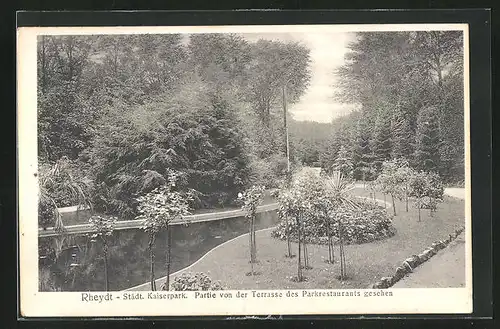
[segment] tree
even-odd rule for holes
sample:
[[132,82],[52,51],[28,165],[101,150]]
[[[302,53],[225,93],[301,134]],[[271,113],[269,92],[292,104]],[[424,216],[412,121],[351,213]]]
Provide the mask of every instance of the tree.
[[108,265],[108,239],[112,234],[114,230],[116,222],[116,218],[112,217],[106,218],[98,215],[94,215],[89,218],[89,222],[92,228],[93,233],[90,238],[94,240],[99,238],[102,243],[103,249],[103,254],[105,274],[105,291],[109,291]]
[[181,187],[198,191],[192,206],[199,208],[210,208],[234,203],[238,192],[246,187],[249,183],[251,173],[245,140],[237,119],[232,111],[233,105],[226,95],[215,95],[205,89],[203,84],[191,80],[191,85],[187,85],[173,94],[168,94],[168,98],[141,105],[116,104],[102,120],[88,156],[92,166],[96,182],[109,190],[109,196],[103,206],[107,206],[109,212],[119,213],[123,217],[135,217],[135,196],[144,194],[165,183],[168,175],[166,168],[172,168],[181,174],[177,183]]
[[434,210],[435,211],[437,207],[437,203],[443,200],[444,191],[444,187],[441,179],[439,175],[435,172],[431,172],[427,174],[427,191],[426,195],[429,201],[428,207],[429,207],[431,217]]
[[376,181],[377,185],[382,192],[390,195],[392,199],[392,204],[394,215],[396,216],[395,198],[404,199],[408,200],[408,194],[410,190],[409,182],[409,178],[412,174],[412,170],[410,169],[406,160],[402,159],[394,159],[389,161],[385,161],[382,165],[382,170]]
[[291,225],[288,221],[290,219],[295,219],[295,223],[293,224],[297,233],[298,253],[297,270],[297,276],[293,280],[300,282],[304,280],[302,269],[302,251],[303,235],[302,233],[303,227],[302,223],[304,218],[304,213],[307,207],[303,193],[298,189],[293,187],[285,191],[282,191],[279,195],[279,214],[281,218],[285,218],[287,220],[285,228],[286,230],[287,240],[289,241],[290,237]]
[[338,173],[325,180],[325,184],[326,192],[330,200],[332,200],[330,211],[330,215],[336,223],[338,229],[339,247],[340,269],[340,280],[344,281],[347,277],[346,258],[344,246],[345,242],[345,229],[343,221],[345,216],[349,211],[358,207],[355,202],[353,202],[352,197],[349,193],[353,186],[353,185],[343,178],[342,174]]
[[154,258],[154,247],[158,233],[165,230],[167,239],[166,246],[166,291],[169,287],[169,280],[171,260],[171,241],[172,239],[170,225],[174,220],[178,220],[190,214],[189,207],[190,195],[175,190],[178,176],[175,172],[170,172],[167,183],[138,198],[138,215],[136,219],[144,221],[142,228],[148,234],[149,238],[150,266],[150,274],[151,290],[156,291],[156,286],[154,268],[155,263]]
[[291,247],[290,234],[291,229],[290,218],[295,218],[296,215],[294,211],[292,200],[290,193],[290,184],[284,184],[280,189],[273,193],[273,196],[276,196],[278,201],[279,206],[278,211],[278,215],[280,219],[285,221],[285,231],[287,243],[287,253],[285,256],[289,258],[293,258],[295,256],[292,252]]
[[364,181],[371,180],[374,175],[373,165],[374,159],[374,155],[370,146],[370,140],[369,131],[366,130],[366,124],[358,120],[356,139],[353,152],[354,178],[356,179],[360,179]]
[[414,162],[417,169],[429,172],[432,171],[437,172],[440,167],[440,148],[441,144],[438,117],[438,113],[435,107],[426,107],[420,111],[417,123],[416,138],[414,158]]
[[38,83],[40,87],[38,91],[38,105],[39,155],[44,161],[53,163],[64,155],[74,161],[83,149],[87,146],[90,140],[92,129],[91,125],[95,118],[95,112],[90,100],[85,95],[85,85],[84,74],[90,58],[92,43],[90,38],[83,36],[42,36],[38,41]]
[[411,178],[410,183],[411,189],[410,196],[415,198],[415,205],[418,210],[418,221],[421,222],[421,210],[425,197],[428,193],[427,188],[427,174],[421,171],[415,173]]
[[253,186],[243,193],[238,196],[244,203],[241,209],[245,211],[245,216],[249,222],[249,234],[250,242],[249,246],[250,254],[251,271],[248,275],[255,275],[256,273],[254,270],[254,264],[257,263],[257,250],[256,243],[255,226],[256,214],[257,208],[262,201],[265,189],[261,186]]
[[400,183],[398,187],[398,197],[400,200],[405,202],[405,209],[407,213],[408,211],[409,196],[411,192],[411,179],[415,174],[415,170],[409,166],[408,160],[401,158],[396,159],[398,165],[397,172],[398,180]]
[[[348,47],[350,51],[345,56],[345,64],[336,71],[338,89],[335,95],[342,102],[361,105],[363,116],[373,118],[381,114],[380,109],[386,115],[393,118],[393,158],[407,157],[414,152],[413,141],[407,139],[417,130],[419,113],[422,108],[434,107],[437,113],[440,140],[441,138],[439,173],[446,181],[463,180],[464,149],[463,144],[464,135],[463,122],[464,109],[463,100],[463,33],[459,31],[421,31],[417,32],[357,32],[355,39]],[[351,120],[356,120],[353,115]]]
[[340,172],[343,176],[347,178],[352,177],[353,170],[353,166],[350,155],[346,147],[342,145],[335,160],[333,165],[333,169]]
[[411,150],[412,139],[411,141],[412,134],[411,130],[410,123],[405,114],[402,110],[401,107],[397,107],[394,112],[392,118],[392,152],[391,157],[395,159],[402,159],[411,160],[412,148]]
[[284,85],[287,88],[288,100],[291,103],[298,101],[301,95],[305,92],[310,80],[310,50],[306,47],[298,43],[286,43],[261,39],[255,43],[251,43],[251,60],[249,68],[251,75],[249,83],[250,90],[247,99],[252,103],[257,114],[261,120],[262,124],[266,127],[270,127],[271,108],[275,103],[280,101],[281,91]]
[[390,121],[383,112],[377,117],[377,120],[375,126],[373,146],[373,150],[375,157],[374,161],[375,171],[380,172],[383,162],[391,159],[392,147],[392,138],[391,123]]

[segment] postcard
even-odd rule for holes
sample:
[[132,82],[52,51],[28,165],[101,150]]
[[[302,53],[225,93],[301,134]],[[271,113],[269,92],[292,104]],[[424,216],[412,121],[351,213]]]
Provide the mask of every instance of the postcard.
[[472,271],[469,120],[469,44],[467,24],[319,25],[296,25],[120,27],[18,27],[18,121],[20,313],[24,317],[201,316],[264,316],[271,315],[472,313]]

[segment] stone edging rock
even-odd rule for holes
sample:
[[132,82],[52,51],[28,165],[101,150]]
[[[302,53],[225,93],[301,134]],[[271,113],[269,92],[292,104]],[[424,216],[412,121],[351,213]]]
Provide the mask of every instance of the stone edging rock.
[[464,231],[464,226],[451,233],[447,239],[435,242],[428,248],[418,255],[414,255],[410,257],[403,261],[401,265],[396,269],[396,273],[392,276],[388,277],[382,277],[379,281],[372,285],[372,289],[384,289],[392,287],[392,286],[414,270],[417,267],[428,260],[433,256],[440,250],[444,249]]

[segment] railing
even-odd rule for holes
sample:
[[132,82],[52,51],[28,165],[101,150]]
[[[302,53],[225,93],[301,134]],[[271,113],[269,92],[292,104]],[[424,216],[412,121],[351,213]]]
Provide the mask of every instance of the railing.
[[[240,209],[235,209],[237,210],[224,211],[200,214],[198,214],[187,216],[180,220],[173,221],[170,225],[179,225],[211,221],[240,217],[244,216],[245,212]],[[67,235],[88,233],[92,232],[91,224],[80,224],[74,225],[65,226],[63,234]],[[114,229],[117,230],[134,229],[141,228],[144,220],[125,220],[123,221],[117,221]],[[40,228],[39,231],[39,237],[48,237],[60,235],[61,233],[57,231],[52,227],[46,229]],[[257,208],[257,213],[268,212],[278,209],[278,203],[271,203],[273,204],[262,205]]]

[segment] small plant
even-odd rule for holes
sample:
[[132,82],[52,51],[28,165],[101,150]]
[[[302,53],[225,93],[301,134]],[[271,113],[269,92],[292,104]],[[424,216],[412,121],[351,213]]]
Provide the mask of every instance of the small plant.
[[[199,273],[183,273],[179,276],[175,277],[170,287],[172,291],[196,291],[219,290],[223,290],[223,288],[219,281],[215,282],[206,274],[201,272]],[[161,290],[168,290],[165,283],[161,288]]]

